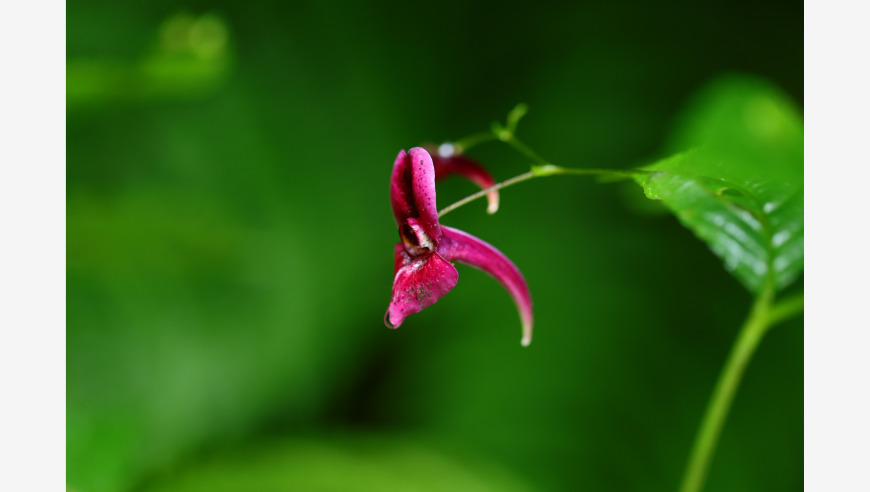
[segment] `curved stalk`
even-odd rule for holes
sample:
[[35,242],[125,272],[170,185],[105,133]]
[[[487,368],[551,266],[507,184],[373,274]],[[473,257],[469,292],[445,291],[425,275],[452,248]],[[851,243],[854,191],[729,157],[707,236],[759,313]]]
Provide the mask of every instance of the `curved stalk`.
[[703,487],[712,457],[735,394],[747,365],[757,348],[761,340],[770,327],[801,312],[803,308],[803,294],[797,296],[773,305],[773,285],[771,281],[767,281],[762,291],[757,297],[722,370],[708,405],[693,446],[680,488],[680,492],[699,492]]

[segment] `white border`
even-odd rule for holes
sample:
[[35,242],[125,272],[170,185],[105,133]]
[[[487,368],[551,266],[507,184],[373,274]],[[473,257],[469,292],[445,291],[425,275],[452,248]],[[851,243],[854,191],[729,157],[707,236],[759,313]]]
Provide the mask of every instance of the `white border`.
[[0,126],[0,272],[0,388],[3,394],[0,409],[0,448],[4,461],[1,489],[6,490],[65,490],[65,306],[65,175],[65,84],[66,4],[61,2],[4,2],[0,8]]
[[870,490],[870,480],[866,468],[870,462],[870,363],[870,317],[870,243],[867,232],[870,227],[870,171],[870,61],[866,2],[805,2],[805,164],[806,197],[805,291],[807,301],[805,311],[805,491]]

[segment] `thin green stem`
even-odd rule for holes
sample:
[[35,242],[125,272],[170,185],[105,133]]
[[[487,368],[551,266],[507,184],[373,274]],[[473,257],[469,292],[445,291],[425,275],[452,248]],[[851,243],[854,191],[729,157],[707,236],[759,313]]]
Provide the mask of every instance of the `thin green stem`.
[[480,132],[456,141],[452,143],[455,153],[460,154],[479,144],[495,140],[500,140],[505,141],[506,138],[513,138],[515,131],[520,120],[528,111],[527,105],[520,103],[515,106],[507,115],[506,126],[502,126],[496,122],[493,123],[493,127],[490,131]]
[[442,217],[448,213],[460,207],[485,196],[491,191],[503,188],[525,181],[535,178],[556,175],[606,175],[616,177],[626,177],[638,174],[650,173],[649,171],[639,170],[618,170],[596,169],[584,169],[564,168],[548,164],[540,166],[533,166],[531,171],[518,175],[468,196],[446,207],[439,211],[439,217]]
[[547,164],[548,165],[538,166],[537,169],[538,175],[542,176],[559,175],[597,175],[608,176],[616,178],[626,178],[641,174],[654,174],[654,171],[639,169],[595,169],[573,168],[568,168]]
[[707,408],[692,449],[680,489],[681,492],[699,492],[703,486],[715,448],[735,394],[747,365],[764,335],[770,327],[803,311],[803,293],[773,305],[774,290],[773,283],[769,278],[754,303],[723,368]]
[[510,132],[507,131],[497,137],[521,153],[534,161],[538,165],[545,166],[548,162],[527,145],[519,140]]
[[465,153],[469,149],[479,144],[495,140],[497,139],[496,135],[489,131],[474,134],[459,140],[452,143],[454,149],[454,153],[459,154]]
[[516,176],[477,192],[449,205],[438,212],[439,218],[460,207],[484,196],[491,191],[507,187],[517,183],[531,179],[536,177],[534,171],[530,171],[517,176]]
[[804,311],[804,294],[800,293],[779,301],[772,307],[768,315],[768,320],[771,327],[790,318]]

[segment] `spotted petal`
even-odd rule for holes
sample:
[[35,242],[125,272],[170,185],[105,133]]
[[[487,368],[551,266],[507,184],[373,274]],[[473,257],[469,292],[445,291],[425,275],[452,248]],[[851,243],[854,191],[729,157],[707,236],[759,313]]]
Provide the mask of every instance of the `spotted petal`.
[[391,177],[390,188],[390,196],[392,208],[397,225],[403,224],[407,219],[415,213],[415,207],[413,199],[413,191],[410,185],[411,179],[410,161],[405,150],[400,150],[395,161]]
[[453,265],[436,253],[415,258],[411,257],[405,250],[402,244],[398,244],[395,249],[395,263],[396,271],[393,284],[392,298],[385,316],[385,323],[390,328],[398,328],[407,316],[417,313],[434,303],[452,289],[458,281],[458,273]]
[[391,202],[396,223],[400,226],[409,218],[413,217],[418,219],[421,226],[430,237],[437,242],[441,236],[436,205],[434,164],[431,157],[423,148],[415,147],[407,153],[401,150],[394,164],[391,180]]
[[502,253],[491,245],[462,231],[446,226],[441,226],[443,236],[437,252],[447,261],[457,261],[484,271],[498,281],[509,293],[517,306],[521,318],[523,332],[522,345],[526,346],[531,343],[533,320],[532,303],[528,287],[522,275],[515,265]]

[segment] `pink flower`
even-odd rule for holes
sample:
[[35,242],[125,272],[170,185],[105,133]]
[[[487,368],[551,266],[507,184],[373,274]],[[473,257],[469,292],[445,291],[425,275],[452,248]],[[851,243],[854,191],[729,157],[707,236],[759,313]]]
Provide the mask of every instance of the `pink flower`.
[[458,280],[458,273],[451,262],[464,263],[488,273],[506,288],[518,307],[523,329],[522,345],[527,346],[531,341],[533,319],[531,299],[527,285],[521,273],[509,259],[491,245],[462,231],[439,224],[436,205],[435,182],[436,173],[432,158],[424,149],[412,148],[407,155],[404,150],[400,152],[395,162],[391,180],[391,201],[401,240],[395,247],[395,273],[391,301],[385,316],[385,323],[390,328],[398,328],[407,316],[416,313],[433,304],[455,286]]

